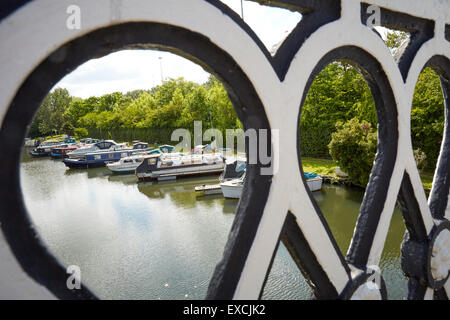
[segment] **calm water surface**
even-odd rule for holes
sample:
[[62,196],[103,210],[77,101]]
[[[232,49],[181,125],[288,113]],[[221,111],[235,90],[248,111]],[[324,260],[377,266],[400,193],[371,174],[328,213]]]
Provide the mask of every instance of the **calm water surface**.
[[[190,178],[173,182],[155,183],[138,183],[135,175],[111,176],[106,168],[83,170],[68,170],[60,160],[45,159],[32,159],[24,153],[21,171],[21,180],[25,201],[31,217],[39,233],[52,252],[66,265],[78,265],[81,269],[83,282],[102,299],[203,299],[214,268],[221,257],[234,216],[237,200],[224,199],[219,196],[197,197],[194,191],[196,185],[207,183],[217,183],[217,177]],[[359,190],[336,186],[324,185],[323,191],[313,193],[326,218],[342,252],[346,253],[351,239],[363,193]],[[263,295],[263,299],[310,299],[311,291],[282,243],[279,248]],[[400,268],[400,246],[404,231],[404,226],[400,212],[395,211],[380,265],[390,299],[402,299],[406,294],[406,282]]]

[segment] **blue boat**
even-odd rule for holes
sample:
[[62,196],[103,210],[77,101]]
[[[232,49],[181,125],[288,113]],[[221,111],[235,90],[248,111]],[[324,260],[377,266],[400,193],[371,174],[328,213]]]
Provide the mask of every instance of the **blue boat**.
[[102,167],[106,165],[106,163],[119,161],[121,158],[126,157],[143,152],[147,152],[153,149],[148,148],[148,144],[140,142],[136,144],[132,148],[117,150],[107,150],[89,153],[86,153],[83,157],[75,159],[67,158],[63,160],[65,165],[70,168],[89,168]]

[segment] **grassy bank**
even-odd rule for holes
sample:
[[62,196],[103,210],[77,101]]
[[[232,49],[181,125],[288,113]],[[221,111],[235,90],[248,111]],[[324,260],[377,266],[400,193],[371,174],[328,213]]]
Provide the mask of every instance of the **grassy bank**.
[[[339,182],[339,181],[343,182],[343,180],[335,175],[334,170],[335,167],[338,166],[333,160],[313,158],[307,157],[303,157],[302,160],[303,170],[307,172],[313,172],[326,177],[330,177],[333,180]],[[422,182],[423,187],[427,192],[431,189],[433,176],[433,172],[424,172],[420,174]]]
[[334,173],[334,169],[337,165],[333,160],[321,159],[316,158],[302,157],[302,162],[303,168],[305,172],[312,172],[325,176],[331,176],[336,177]]

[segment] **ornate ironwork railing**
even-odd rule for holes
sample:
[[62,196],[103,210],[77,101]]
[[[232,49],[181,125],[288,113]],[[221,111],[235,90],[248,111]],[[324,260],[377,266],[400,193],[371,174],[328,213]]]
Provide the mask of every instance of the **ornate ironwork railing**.
[[[92,294],[85,286],[80,290],[67,290],[65,270],[39,240],[28,218],[21,194],[19,175],[20,154],[27,127],[44,96],[66,74],[85,61],[125,48],[153,48],[171,51],[197,62],[222,80],[245,128],[264,129],[279,129],[279,139],[269,140],[267,147],[273,155],[271,166],[277,168],[271,175],[262,175],[260,169],[269,166],[260,162],[248,167],[244,190],[222,259],[216,268],[207,293],[207,299],[255,299],[261,296],[279,241],[283,241],[317,297],[321,299],[386,298],[386,289],[381,276],[372,272],[379,263],[395,204],[399,200],[407,229],[402,246],[402,269],[408,277],[408,299],[446,298],[450,296],[449,266],[450,236],[448,200],[450,181],[450,130],[449,126],[450,50],[450,5],[447,1],[431,0],[364,1],[350,0],[292,0],[256,1],[262,4],[286,8],[302,13],[302,18],[273,55],[268,52],[253,31],[230,9],[217,0],[131,0],[125,1],[111,0],[29,1],[7,1],[0,11],[0,74],[2,78],[0,89],[0,151],[0,220],[3,232],[15,256],[30,276],[61,298],[93,298]],[[378,115],[378,150],[347,256],[342,255],[319,208],[316,204],[303,179],[298,134],[302,102],[314,77],[326,65],[335,59],[345,59],[360,68],[371,89]],[[445,101],[446,119],[444,137],[430,196],[427,202],[414,159],[410,131],[410,112],[415,85],[422,68],[430,66],[440,75]],[[378,9],[381,26],[408,31],[411,35],[408,45],[394,58],[379,35],[367,23]],[[73,4],[82,9],[81,25],[69,29],[64,12]]]

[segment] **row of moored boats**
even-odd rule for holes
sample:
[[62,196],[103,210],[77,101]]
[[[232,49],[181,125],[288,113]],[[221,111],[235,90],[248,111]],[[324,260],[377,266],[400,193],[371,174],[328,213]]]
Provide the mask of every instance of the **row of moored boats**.
[[[244,184],[246,168],[246,157],[231,155],[226,155],[226,150],[222,149],[217,152],[207,145],[196,146],[190,153],[175,152],[175,147],[168,145],[164,145],[157,147],[149,147],[146,142],[134,141],[131,147],[128,143],[117,143],[113,140],[83,139],[78,142],[71,137],[60,141],[45,141],[29,152],[34,157],[42,157],[49,156],[53,158],[62,158],[65,165],[70,168],[77,169],[83,169],[106,166],[113,173],[122,173],[135,174],[140,181],[153,180],[174,180],[180,177],[203,175],[220,174],[220,183],[215,185],[204,185],[196,187],[196,191],[201,194],[210,194],[221,193],[227,198],[240,198]],[[316,174],[310,173],[304,173],[310,191],[321,190],[322,178]]]

